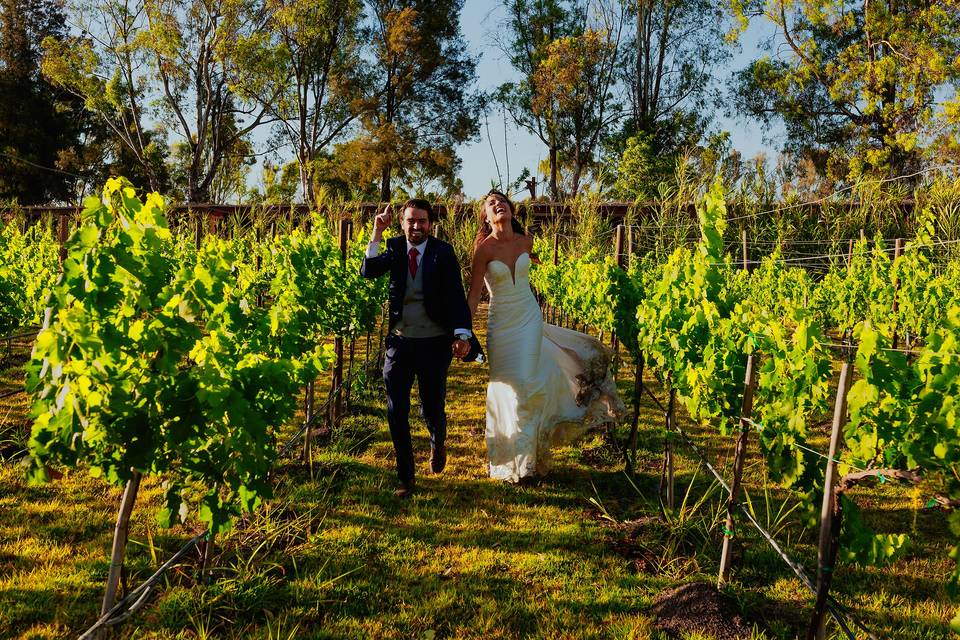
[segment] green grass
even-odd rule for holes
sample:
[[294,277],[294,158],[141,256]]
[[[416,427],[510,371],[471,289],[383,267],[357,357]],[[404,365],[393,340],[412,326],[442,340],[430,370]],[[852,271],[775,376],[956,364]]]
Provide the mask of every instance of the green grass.
[[[414,418],[419,490],[409,501],[394,498],[395,474],[379,384],[370,393],[354,396],[353,414],[315,452],[311,465],[286,460],[278,467],[276,498],[215,541],[210,579],[196,583],[196,556],[167,575],[153,601],[115,633],[120,638],[658,638],[649,609],[659,592],[686,580],[714,580],[719,558],[722,494],[688,450],[677,445],[677,498],[688,495],[687,505],[664,524],[655,518],[662,445],[662,415],[644,399],[637,475],[631,482],[606,434],[592,432],[580,444],[557,451],[554,471],[539,484],[519,487],[487,479],[483,437],[486,372],[481,366],[454,363],[449,382],[448,466],[439,477],[428,473],[429,446],[425,426]],[[0,463],[0,638],[73,638],[97,618],[120,491],[77,470],[42,488],[26,486],[18,457]],[[954,606],[944,592],[950,540],[942,513],[919,510],[912,489],[889,485],[857,492],[867,517],[885,531],[914,531],[915,542],[903,559],[882,570],[843,565],[836,574],[834,593],[883,638],[948,638],[946,627]],[[756,638],[794,638],[804,630],[812,599],[792,573],[751,530],[744,525],[732,582],[725,590],[750,618],[769,630]],[[158,478],[145,481],[133,519],[127,564],[132,588],[198,531],[196,525],[162,529],[153,524],[162,493]],[[814,564],[816,531],[802,528],[790,497],[774,486],[764,487],[761,467],[755,455],[749,461],[745,484],[760,522],[769,522],[790,552],[810,567]],[[24,440],[26,399],[21,396],[0,402],[0,433]],[[681,421],[724,471],[732,457],[733,441]],[[12,365],[0,372],[0,391],[18,383],[17,369]],[[626,374],[618,381],[624,394],[633,384]],[[653,379],[647,381],[660,398],[665,395]]]

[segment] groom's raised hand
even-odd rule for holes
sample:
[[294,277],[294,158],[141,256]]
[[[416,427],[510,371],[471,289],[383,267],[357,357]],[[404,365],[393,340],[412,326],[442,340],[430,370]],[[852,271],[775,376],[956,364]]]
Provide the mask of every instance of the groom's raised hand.
[[392,206],[388,203],[382,212],[375,217],[371,242],[375,242],[379,243],[382,239],[382,234],[390,225],[392,221]]

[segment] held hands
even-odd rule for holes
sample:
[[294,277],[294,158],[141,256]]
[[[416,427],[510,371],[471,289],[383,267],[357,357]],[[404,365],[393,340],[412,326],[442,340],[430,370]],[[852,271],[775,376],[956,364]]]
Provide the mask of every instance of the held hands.
[[382,212],[375,217],[371,242],[380,242],[382,239],[382,232],[389,227],[392,221],[392,206],[388,203]]
[[452,345],[452,352],[455,358],[462,358],[466,356],[470,351],[470,345],[467,340],[459,339],[455,339]]

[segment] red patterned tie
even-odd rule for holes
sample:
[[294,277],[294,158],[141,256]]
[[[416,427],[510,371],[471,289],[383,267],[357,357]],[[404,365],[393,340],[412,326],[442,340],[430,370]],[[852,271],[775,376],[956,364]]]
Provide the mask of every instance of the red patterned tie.
[[416,278],[418,266],[417,261],[417,257],[419,253],[418,249],[414,247],[409,250],[409,268],[412,280]]

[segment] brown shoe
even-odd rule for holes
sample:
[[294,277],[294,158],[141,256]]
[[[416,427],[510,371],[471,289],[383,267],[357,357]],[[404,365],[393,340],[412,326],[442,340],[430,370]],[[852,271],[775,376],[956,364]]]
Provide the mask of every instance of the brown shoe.
[[407,482],[401,482],[398,488],[394,491],[394,495],[399,498],[409,498],[414,491],[415,483],[413,479],[412,479]]
[[433,473],[438,474],[444,470],[447,458],[445,445],[441,445],[431,448],[430,466]]

